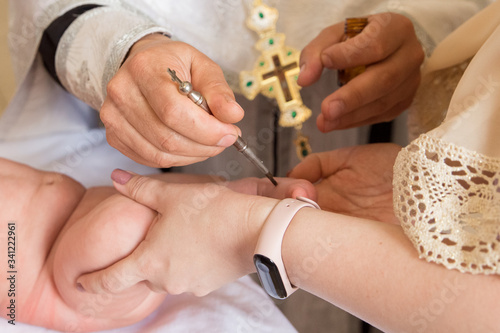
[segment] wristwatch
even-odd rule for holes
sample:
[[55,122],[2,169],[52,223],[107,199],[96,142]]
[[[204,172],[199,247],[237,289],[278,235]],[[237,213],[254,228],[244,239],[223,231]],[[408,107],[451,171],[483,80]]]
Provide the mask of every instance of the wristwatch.
[[258,240],[253,259],[260,282],[267,293],[272,297],[278,299],[285,299],[294,292],[298,288],[291,284],[283,264],[281,248],[284,235],[292,219],[301,208],[308,207],[320,209],[317,203],[309,199],[301,197],[297,197],[297,199],[285,199],[279,202],[271,212],[265,222]]

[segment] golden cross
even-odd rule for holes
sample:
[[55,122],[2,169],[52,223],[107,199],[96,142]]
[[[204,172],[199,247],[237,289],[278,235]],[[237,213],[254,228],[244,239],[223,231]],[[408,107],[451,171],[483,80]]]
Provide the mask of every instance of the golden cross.
[[240,87],[242,92],[248,99],[253,100],[260,92],[267,97],[276,99],[281,113],[279,122],[280,126],[300,129],[302,125],[312,114],[311,110],[304,106],[300,94],[300,87],[296,82],[300,69],[298,65],[301,52],[285,45],[285,34],[275,32],[275,26],[278,16],[277,10],[265,5],[260,1],[256,1],[247,21],[249,28],[257,32],[260,38],[255,46],[261,53],[252,71],[244,71],[240,73]]
[[296,50],[285,45],[285,34],[275,32],[276,22],[278,18],[278,11],[264,4],[259,0],[255,0],[254,4],[247,22],[248,27],[258,33],[259,39],[255,46],[261,53],[252,71],[241,71],[240,76],[240,88],[245,97],[252,100],[260,93],[267,97],[276,99],[280,112],[279,125],[283,127],[294,127],[297,131],[297,139],[295,143],[298,157],[302,159],[310,153],[311,149],[308,138],[301,133],[302,124],[312,115],[312,111],[303,104],[300,94],[300,87],[296,82],[300,71],[299,64],[300,53]]
[[298,67],[297,62],[293,62],[284,66],[281,65],[280,59],[278,55],[273,55],[272,57],[274,68],[271,72],[266,73],[262,75],[263,80],[265,81],[269,79],[276,78],[280,81],[281,91],[284,96],[285,102],[292,100],[292,95],[287,81],[286,72],[290,70]]

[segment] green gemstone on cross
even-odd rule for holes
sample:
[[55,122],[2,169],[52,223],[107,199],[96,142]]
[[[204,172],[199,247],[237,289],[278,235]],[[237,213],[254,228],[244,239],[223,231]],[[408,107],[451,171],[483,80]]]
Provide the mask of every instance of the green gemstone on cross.
[[302,156],[304,157],[308,156],[309,153],[307,149],[303,149],[302,152]]
[[260,12],[259,11],[259,16],[262,20],[264,17],[264,13]]
[[263,67],[265,64],[264,60],[263,62],[262,60],[259,64],[260,67]]
[[269,39],[269,44],[272,45],[274,44],[274,39]]
[[247,87],[251,87],[253,85],[253,81],[248,81],[246,84]]
[[292,111],[291,116],[293,117],[291,118],[296,118],[297,116],[297,112],[296,111]]
[[272,86],[269,87],[269,92],[272,92],[274,89],[274,87]]
[[292,51],[288,51],[287,56],[290,56],[294,53]]

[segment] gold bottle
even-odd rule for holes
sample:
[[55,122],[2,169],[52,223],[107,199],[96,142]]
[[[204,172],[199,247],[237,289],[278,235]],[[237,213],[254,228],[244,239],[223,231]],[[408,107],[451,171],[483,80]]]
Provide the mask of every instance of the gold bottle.
[[[344,36],[343,41],[347,40],[354,37],[360,33],[368,23],[368,18],[347,18],[345,22],[344,32]],[[338,83],[340,87],[346,84],[352,79],[365,71],[366,67],[363,65],[356,67],[338,70]]]

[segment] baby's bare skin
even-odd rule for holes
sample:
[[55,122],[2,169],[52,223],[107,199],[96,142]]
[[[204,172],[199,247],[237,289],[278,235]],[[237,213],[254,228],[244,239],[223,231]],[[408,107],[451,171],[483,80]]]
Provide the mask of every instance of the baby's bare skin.
[[[130,254],[145,237],[152,223],[157,222],[157,213],[146,207],[120,194],[112,187],[96,187],[87,189],[72,179],[60,174],[36,170],[28,166],[0,158],[0,220],[2,224],[0,231],[2,248],[7,248],[8,222],[16,222],[16,268],[18,272],[16,284],[16,321],[63,331],[94,331],[127,326],[140,321],[154,311],[165,300],[166,294],[153,292],[144,282],[140,282],[120,293],[105,296],[78,291],[76,280],[83,274],[106,268]],[[191,183],[220,182],[235,191],[250,194],[270,195],[277,198],[304,196],[315,198],[314,186],[307,181],[282,178],[278,178],[279,185],[275,187],[266,179],[249,178],[226,183],[212,176],[167,174],[153,176],[175,183]],[[6,292],[0,292],[0,307],[6,309],[10,301]],[[8,290],[9,280],[0,280],[0,290]],[[114,281],[106,281],[111,288]]]
[[[2,243],[6,246],[7,222],[16,222],[16,270],[16,321],[63,331],[89,331],[129,325],[139,321],[154,311],[166,296],[153,292],[141,282],[121,294],[104,297],[78,291],[75,279],[82,274],[106,267],[130,253],[143,238],[156,215],[151,210],[120,195],[111,187],[92,188],[88,190],[75,181],[63,175],[41,171],[0,158],[0,215],[2,223]],[[0,307],[5,309],[10,301],[6,292],[1,292]],[[3,278],[0,282],[0,290],[8,290],[8,281]]]

